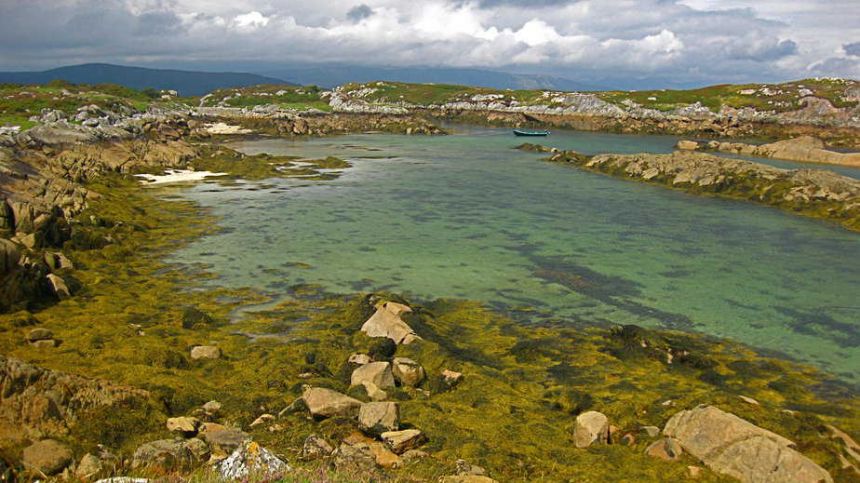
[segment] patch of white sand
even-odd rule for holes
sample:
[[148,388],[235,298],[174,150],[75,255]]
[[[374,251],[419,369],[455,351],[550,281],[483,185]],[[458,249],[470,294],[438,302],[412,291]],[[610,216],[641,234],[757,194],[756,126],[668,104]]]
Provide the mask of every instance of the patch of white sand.
[[166,170],[164,175],[142,174],[134,175],[142,179],[144,183],[148,185],[187,182],[199,181],[209,177],[225,176],[229,173],[216,173],[208,171],[176,170]]
[[223,122],[217,122],[213,123],[205,124],[205,130],[210,134],[221,134],[225,135],[236,134],[249,134],[253,132],[252,130],[244,128],[240,126],[234,125],[230,125]]

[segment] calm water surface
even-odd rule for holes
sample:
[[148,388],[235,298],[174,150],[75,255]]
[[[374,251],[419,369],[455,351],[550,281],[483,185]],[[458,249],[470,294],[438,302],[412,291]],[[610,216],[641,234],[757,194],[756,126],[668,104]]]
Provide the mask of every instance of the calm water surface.
[[[174,262],[208,264],[220,276],[214,283],[237,287],[251,287],[277,294],[297,283],[314,283],[336,293],[388,289],[423,298],[450,297],[479,300],[511,312],[525,323],[550,319],[575,324],[626,323],[691,330],[732,338],[812,363],[853,382],[860,382],[860,236],[830,224],[747,203],[695,196],[539,161],[540,156],[511,149],[522,141],[505,129],[460,128],[455,135],[435,137],[382,135],[362,135],[306,140],[264,140],[241,143],[240,150],[315,157],[336,155],[354,163],[337,181],[313,182],[294,179],[230,186],[207,183],[188,190],[187,196],[213,209],[228,230],[195,242],[175,255]],[[677,138],[558,131],[542,143],[583,152],[670,152]],[[858,170],[841,170],[856,177]]]

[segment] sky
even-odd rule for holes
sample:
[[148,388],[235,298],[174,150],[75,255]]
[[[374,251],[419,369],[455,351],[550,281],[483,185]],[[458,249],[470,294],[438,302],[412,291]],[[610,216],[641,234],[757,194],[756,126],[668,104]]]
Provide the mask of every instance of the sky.
[[229,0],[0,0],[0,70],[36,70],[86,62],[103,62],[170,67],[241,64],[340,63],[389,66],[465,67],[552,75],[581,80],[660,82],[701,85],[728,82],[772,81],[824,76],[860,78],[860,0],[814,0],[792,1],[762,0],[408,0]]

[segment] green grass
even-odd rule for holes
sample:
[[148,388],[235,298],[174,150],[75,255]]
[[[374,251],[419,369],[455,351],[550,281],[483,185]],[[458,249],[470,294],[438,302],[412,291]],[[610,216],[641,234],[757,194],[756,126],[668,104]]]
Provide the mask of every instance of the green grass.
[[[806,89],[811,90],[814,95],[828,100],[837,107],[853,107],[857,105],[857,101],[848,101],[842,97],[847,86],[839,81],[808,79],[780,84],[719,85],[689,90],[608,91],[596,93],[602,99],[620,106],[624,100],[631,100],[645,107],[664,111],[668,111],[698,102],[716,113],[724,106],[735,108],[754,108],[761,111],[785,112],[800,108],[801,90]],[[764,95],[762,88],[768,88],[774,95]],[[756,91],[753,93],[741,93],[750,90]]]
[[[849,101],[843,97],[848,85],[856,85],[855,81],[842,82],[824,79],[808,79],[780,84],[719,85],[687,90],[610,91],[593,92],[605,101],[623,106],[624,101],[630,100],[645,107],[667,112],[671,110],[698,102],[716,113],[724,106],[735,108],[749,107],[764,111],[784,112],[800,108],[801,89],[808,89],[815,96],[827,99],[837,107],[855,107],[858,101]],[[375,90],[361,98],[367,101],[382,103],[406,103],[423,106],[470,100],[473,95],[501,94],[506,101],[515,101],[521,105],[552,104],[551,100],[543,96],[543,90],[506,90],[443,84],[416,84],[393,82],[372,82],[363,84],[346,84],[343,90],[354,93],[363,87]],[[770,89],[775,95],[765,95],[762,91],[763,86]],[[741,93],[751,88],[755,93]]]
[[230,89],[220,89],[212,92],[204,101],[206,107],[216,106],[223,103],[231,107],[253,107],[261,105],[277,105],[283,109],[303,110],[316,109],[326,111],[330,110],[328,102],[322,99],[321,94],[323,90],[316,86],[264,85]]
[[115,110],[123,106],[142,112],[155,103],[164,103],[152,92],[146,92],[109,84],[91,86],[83,85],[74,85],[62,82],[53,82],[47,85],[35,86],[24,86],[9,84],[0,84],[0,124],[19,125],[24,129],[31,127],[37,123],[28,120],[32,116],[39,116],[43,109],[61,110],[68,115],[74,115],[80,107],[93,104],[107,110]]

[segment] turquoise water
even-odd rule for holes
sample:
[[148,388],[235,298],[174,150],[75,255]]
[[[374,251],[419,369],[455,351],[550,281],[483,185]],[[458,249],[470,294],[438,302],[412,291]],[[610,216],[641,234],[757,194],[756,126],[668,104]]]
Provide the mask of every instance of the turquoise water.
[[[321,182],[293,179],[229,186],[207,183],[191,188],[186,195],[221,214],[224,232],[195,242],[174,255],[175,263],[206,263],[220,277],[213,283],[283,294],[294,284],[314,283],[336,293],[388,289],[422,298],[451,297],[479,300],[509,312],[524,323],[551,321],[572,324],[628,323],[696,331],[743,341],[753,346],[810,362],[853,382],[860,382],[860,236],[825,222],[799,217],[750,203],[695,196],[539,161],[540,156],[511,149],[523,141],[500,129],[462,128],[455,135],[438,137],[363,135],[304,140],[259,140],[237,145],[242,151],[317,157],[335,154],[354,163],[338,180]],[[559,131],[542,142],[583,152],[670,152],[676,138]]]

